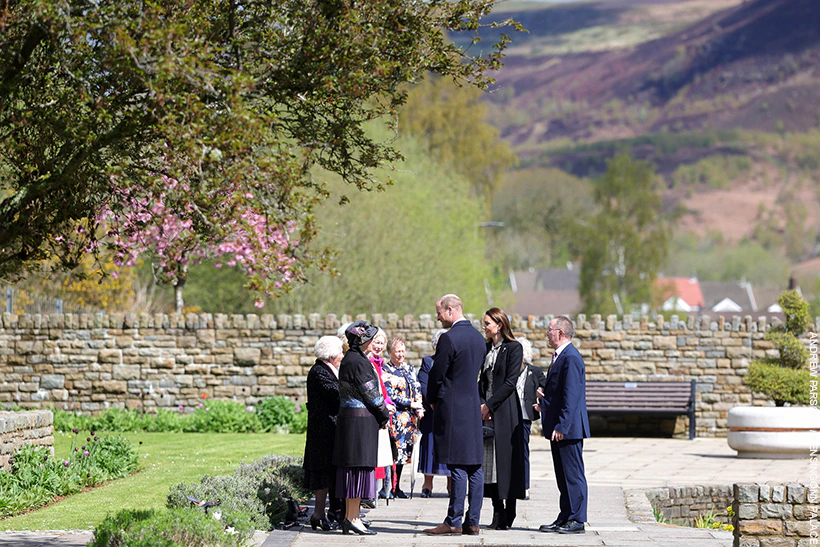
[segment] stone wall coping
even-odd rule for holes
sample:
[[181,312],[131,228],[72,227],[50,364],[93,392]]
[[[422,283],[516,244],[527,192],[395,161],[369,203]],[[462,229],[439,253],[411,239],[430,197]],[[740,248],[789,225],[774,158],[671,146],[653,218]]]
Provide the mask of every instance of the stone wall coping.
[[[357,319],[369,320],[373,324],[384,328],[399,329],[437,329],[438,324],[430,313],[417,316],[409,314],[400,316],[396,313],[347,315],[325,314],[262,314],[150,314],[146,313],[48,314],[19,314],[3,313],[0,317],[0,328],[9,329],[154,329],[202,330],[207,329],[335,331],[344,323]],[[659,333],[699,331],[762,332],[782,322],[778,317],[760,316],[756,319],[749,315],[727,319],[723,316],[695,315],[684,316],[672,315],[667,322],[664,315],[648,316],[609,316],[578,314],[575,318],[576,330],[650,332],[655,331]],[[512,327],[519,331],[546,330],[554,315],[523,317],[515,313],[512,317]],[[477,327],[479,325],[475,314],[464,314]],[[814,331],[820,331],[820,316],[814,319]]]

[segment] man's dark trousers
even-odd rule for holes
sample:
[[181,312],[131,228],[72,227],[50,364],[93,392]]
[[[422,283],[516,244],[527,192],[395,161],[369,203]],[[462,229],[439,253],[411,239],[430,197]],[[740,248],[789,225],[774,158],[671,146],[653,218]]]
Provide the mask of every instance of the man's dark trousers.
[[[481,509],[483,504],[484,482],[483,469],[481,465],[460,465],[448,464],[452,482],[449,500],[448,513],[444,522],[453,527],[479,526]],[[468,511],[465,519],[465,497],[469,492]]]
[[587,507],[588,489],[585,475],[582,451],[583,447],[583,439],[570,439],[572,440],[551,441],[550,444],[557,484],[560,492],[559,505],[560,511],[558,517],[559,521],[575,520],[582,523],[587,521]]

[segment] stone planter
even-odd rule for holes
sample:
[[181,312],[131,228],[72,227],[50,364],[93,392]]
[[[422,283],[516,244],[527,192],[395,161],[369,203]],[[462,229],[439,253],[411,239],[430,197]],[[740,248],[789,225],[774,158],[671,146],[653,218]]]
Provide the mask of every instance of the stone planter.
[[808,458],[812,447],[816,447],[820,436],[820,409],[813,407],[733,407],[728,414],[728,435],[727,440],[730,447],[738,452],[738,457],[749,458]]

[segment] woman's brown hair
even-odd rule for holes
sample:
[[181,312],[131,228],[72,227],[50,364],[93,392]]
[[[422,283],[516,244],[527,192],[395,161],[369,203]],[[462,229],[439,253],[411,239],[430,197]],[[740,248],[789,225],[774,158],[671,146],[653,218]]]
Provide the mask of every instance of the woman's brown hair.
[[495,322],[501,325],[501,337],[507,341],[514,341],[516,340],[513,334],[508,316],[505,311],[497,307],[493,307],[486,311],[484,315],[488,316]]

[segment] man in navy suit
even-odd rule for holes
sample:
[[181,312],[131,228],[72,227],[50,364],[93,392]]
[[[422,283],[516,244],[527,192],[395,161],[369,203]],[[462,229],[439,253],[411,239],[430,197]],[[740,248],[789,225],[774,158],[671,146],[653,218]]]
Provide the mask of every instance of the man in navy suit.
[[[447,516],[443,523],[434,528],[423,530],[428,535],[478,535],[480,514],[483,501],[484,480],[482,467],[483,461],[483,434],[477,378],[484,361],[486,350],[484,338],[463,315],[463,306],[459,297],[450,293],[442,297],[436,304],[437,320],[449,331],[442,334],[439,339],[428,381],[428,401],[434,409],[434,449],[437,461],[446,464],[451,474],[450,497]],[[466,517],[464,507],[467,494],[469,503]]]
[[585,379],[585,366],[581,355],[571,342],[574,332],[573,322],[565,316],[558,316],[550,322],[547,335],[550,347],[554,349],[553,358],[542,391],[542,424],[544,435],[550,439],[552,455],[557,484],[560,494],[559,503],[560,511],[556,520],[551,524],[541,525],[540,532],[574,533],[584,533],[587,516],[587,503],[588,491],[583,462],[583,439],[590,436],[586,402]]

